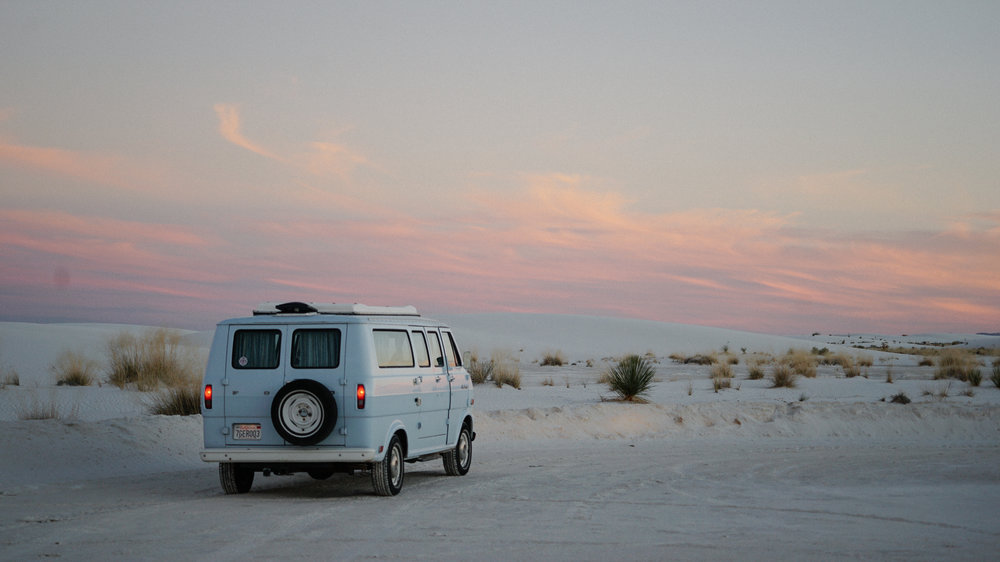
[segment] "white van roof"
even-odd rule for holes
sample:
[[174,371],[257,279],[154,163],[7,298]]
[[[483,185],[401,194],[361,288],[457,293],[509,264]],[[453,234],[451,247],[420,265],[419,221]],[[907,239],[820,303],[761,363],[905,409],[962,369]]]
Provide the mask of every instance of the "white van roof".
[[399,306],[371,306],[359,303],[314,303],[292,302],[281,303],[277,302],[264,302],[253,309],[253,315],[306,314],[372,315],[419,316],[417,309],[413,305]]

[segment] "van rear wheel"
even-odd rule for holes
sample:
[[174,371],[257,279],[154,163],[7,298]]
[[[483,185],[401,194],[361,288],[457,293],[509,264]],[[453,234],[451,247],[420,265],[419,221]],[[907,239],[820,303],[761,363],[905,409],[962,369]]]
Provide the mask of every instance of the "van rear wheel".
[[395,496],[401,491],[404,475],[404,459],[402,447],[397,436],[392,436],[386,454],[383,460],[373,465],[371,474],[373,487],[377,495],[384,496]]
[[471,434],[467,426],[463,426],[454,449],[443,454],[442,456],[444,468],[447,474],[453,476],[461,476],[467,474],[471,466],[472,456],[472,441]]
[[223,489],[226,494],[243,494],[248,492],[251,488],[254,478],[254,471],[242,464],[229,462],[219,462],[219,473],[220,483]]

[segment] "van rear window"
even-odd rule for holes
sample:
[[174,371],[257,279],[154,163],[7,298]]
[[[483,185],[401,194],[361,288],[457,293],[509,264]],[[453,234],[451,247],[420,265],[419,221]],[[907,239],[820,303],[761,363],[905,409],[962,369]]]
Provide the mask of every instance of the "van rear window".
[[379,367],[414,367],[413,355],[408,333],[404,330],[373,330],[375,348]]
[[301,329],[294,331],[292,339],[292,356],[291,363],[293,368],[300,369],[336,369],[339,365],[341,334],[339,329]]
[[232,367],[236,369],[275,369],[279,366],[281,332],[277,330],[238,330],[233,336]]

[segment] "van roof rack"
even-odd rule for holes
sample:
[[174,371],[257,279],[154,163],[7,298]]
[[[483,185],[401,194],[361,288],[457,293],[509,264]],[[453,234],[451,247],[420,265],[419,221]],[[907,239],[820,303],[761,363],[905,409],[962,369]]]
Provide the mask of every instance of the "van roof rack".
[[419,316],[418,312],[413,305],[399,306],[371,306],[359,303],[346,304],[342,303],[265,302],[256,307],[252,310],[253,315],[314,314],[367,315]]

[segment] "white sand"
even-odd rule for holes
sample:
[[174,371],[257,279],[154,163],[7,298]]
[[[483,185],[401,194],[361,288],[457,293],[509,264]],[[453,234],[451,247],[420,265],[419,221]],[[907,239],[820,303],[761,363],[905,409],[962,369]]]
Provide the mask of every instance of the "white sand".
[[[445,477],[439,462],[409,465],[403,493],[395,498],[375,498],[365,474],[314,481],[305,476],[258,478],[250,495],[222,496],[214,466],[200,462],[201,419],[146,415],[151,395],[104,386],[84,388],[57,387],[48,367],[63,349],[76,349],[102,361],[107,338],[134,326],[0,324],[0,371],[16,370],[22,384],[0,389],[0,559],[274,559],[301,555],[326,559],[390,558],[485,559],[988,559],[1000,548],[1000,390],[987,381],[967,396],[967,383],[932,380],[933,367],[918,367],[914,357],[865,351],[876,360],[864,377],[844,378],[839,367],[820,367],[817,379],[800,379],[795,389],[771,389],[768,380],[748,381],[745,361],[740,360],[733,388],[713,393],[708,367],[674,364],[668,354],[717,351],[726,344],[734,354],[829,346],[833,350],[862,353],[837,343],[966,341],[971,347],[1000,345],[1000,337],[945,334],[920,336],[833,335],[787,338],[699,327],[599,318],[502,314],[447,316],[465,347],[486,356],[498,348],[520,359],[524,389],[476,387],[477,433],[472,471],[463,478]],[[657,356],[658,380],[645,405],[601,401],[610,393],[596,382],[607,358],[631,351]],[[574,365],[541,368],[536,361],[548,351],[561,351]],[[54,407],[59,419],[21,420],[26,411]],[[882,400],[901,391],[914,401],[906,406]],[[206,333],[191,332],[185,336],[204,352]],[[984,358],[982,370],[988,380],[992,358]]]

